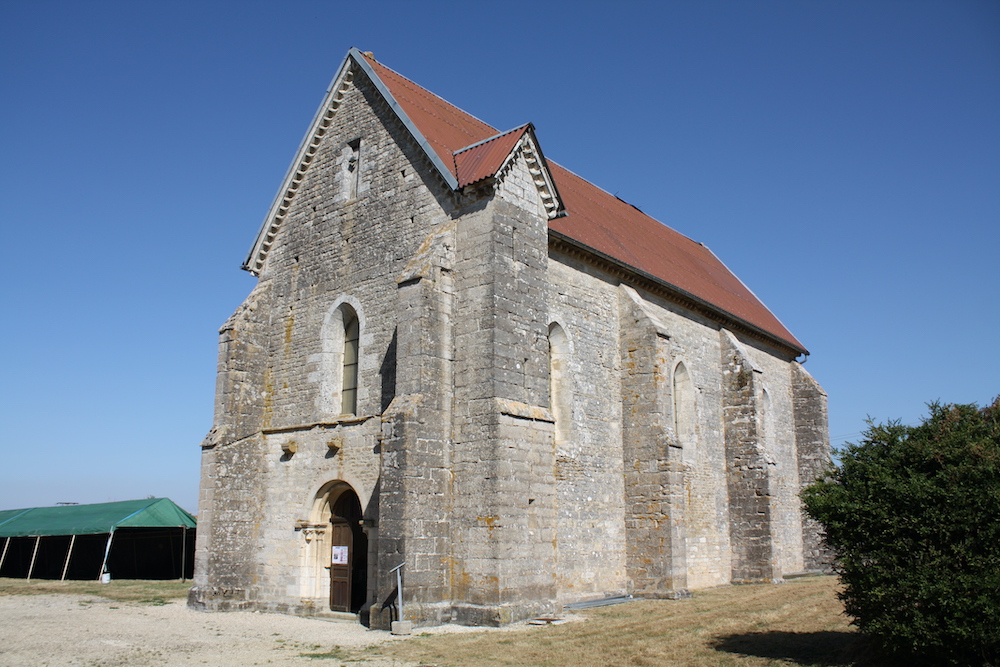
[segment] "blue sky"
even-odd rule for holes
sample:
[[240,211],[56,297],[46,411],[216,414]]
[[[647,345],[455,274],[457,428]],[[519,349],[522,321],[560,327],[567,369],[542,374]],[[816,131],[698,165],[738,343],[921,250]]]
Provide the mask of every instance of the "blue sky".
[[345,53],[353,45],[501,130],[532,121],[546,155],[710,248],[772,309],[812,353],[805,366],[827,388],[834,443],[857,437],[867,417],[918,422],[928,401],[988,403],[1000,390],[1000,3],[988,1],[506,3],[408,2],[0,2],[0,212],[7,291],[0,336],[6,357],[0,379],[0,508],[166,496],[196,511],[200,442],[212,422],[217,329],[252,288],[255,279],[239,268],[302,135]]

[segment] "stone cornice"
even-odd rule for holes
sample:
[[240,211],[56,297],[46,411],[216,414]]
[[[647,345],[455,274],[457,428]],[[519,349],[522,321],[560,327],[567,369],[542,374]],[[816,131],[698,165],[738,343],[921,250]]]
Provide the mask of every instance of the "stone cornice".
[[265,436],[287,433],[306,431],[314,429],[330,429],[342,426],[347,426],[363,423],[374,417],[370,415],[357,416],[353,415],[344,415],[334,420],[268,428],[263,429],[259,432]]

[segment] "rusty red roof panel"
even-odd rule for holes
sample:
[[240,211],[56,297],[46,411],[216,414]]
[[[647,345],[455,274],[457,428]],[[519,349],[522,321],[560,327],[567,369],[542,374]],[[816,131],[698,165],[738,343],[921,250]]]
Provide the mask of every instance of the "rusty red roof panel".
[[425,137],[446,165],[454,165],[453,155],[456,151],[496,135],[499,131],[477,119],[376,61],[366,54],[366,58],[403,110]]
[[787,329],[709,249],[679,233],[549,160],[549,165],[568,214],[549,223],[551,229],[668,283],[804,351],[804,347]]
[[529,128],[527,124],[496,136],[454,154],[454,161],[459,188],[496,174],[506,159]]
[[[708,248],[686,237],[555,163],[548,162],[567,214],[550,222],[550,228],[584,245],[667,283],[761,330],[803,352],[805,348],[784,326]],[[366,54],[366,58],[401,107],[447,166],[461,163],[463,180],[469,184],[482,177],[492,165],[498,168],[515,143],[516,130],[497,136],[497,130],[379,63]],[[496,158],[510,142],[504,157]]]

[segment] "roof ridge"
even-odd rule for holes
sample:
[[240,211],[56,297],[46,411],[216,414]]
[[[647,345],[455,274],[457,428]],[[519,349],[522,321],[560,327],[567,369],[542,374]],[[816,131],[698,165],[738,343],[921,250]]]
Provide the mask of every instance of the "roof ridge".
[[[493,126],[474,115],[452,103],[428,89],[415,82],[411,79],[375,59],[371,52],[361,52],[364,57],[368,60],[398,77],[417,93],[424,97],[433,98],[453,108],[466,115],[475,121],[495,132],[499,131]],[[424,110],[444,122],[457,129],[462,129],[426,109]]]
[[499,133],[487,138],[454,151],[453,154],[457,156],[459,154],[500,138],[507,135],[526,128],[530,126],[533,128],[531,121],[523,124],[506,131]]

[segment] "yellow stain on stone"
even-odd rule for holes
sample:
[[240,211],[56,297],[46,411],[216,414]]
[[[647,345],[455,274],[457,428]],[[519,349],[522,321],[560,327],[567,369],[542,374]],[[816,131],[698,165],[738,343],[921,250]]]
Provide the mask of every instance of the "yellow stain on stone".
[[291,351],[292,335],[295,319],[294,310],[290,306],[288,316],[285,320],[284,327],[284,332],[285,354],[288,355]]

